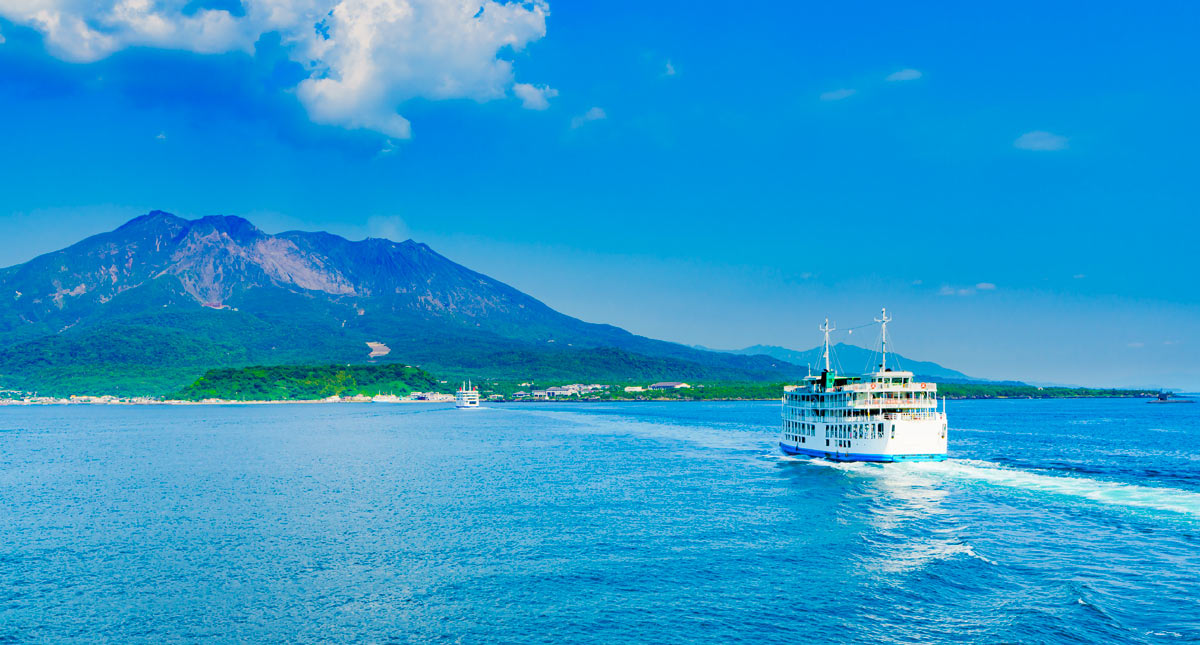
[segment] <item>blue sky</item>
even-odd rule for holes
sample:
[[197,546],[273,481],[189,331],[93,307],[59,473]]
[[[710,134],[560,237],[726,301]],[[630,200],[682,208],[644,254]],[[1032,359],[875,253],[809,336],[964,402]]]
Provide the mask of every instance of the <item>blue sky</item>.
[[[419,11],[410,32],[384,33],[367,66],[350,46],[362,25],[342,2],[322,25],[331,38],[311,37],[312,17],[266,20],[260,3],[153,3],[174,31],[152,32],[133,22],[116,24],[109,13],[44,2],[88,31],[56,32],[11,0],[0,2],[0,265],[16,264],[157,207],[186,216],[239,213],[271,233],[292,228],[417,239],[468,266],[514,285],[566,313],[660,338],[721,348],[763,343],[805,348],[820,341],[815,327],[826,314],[848,328],[890,307],[898,350],[979,376],[1081,384],[1200,387],[1200,288],[1196,284],[1200,90],[1195,80],[1200,9],[1193,3],[1157,3],[1152,11],[1114,2],[1075,6],[1020,2],[904,5],[870,2],[807,4],[750,2],[727,8],[678,2],[486,4],[490,32],[456,18],[429,26],[442,9]],[[188,20],[199,15],[228,30],[199,31]]]

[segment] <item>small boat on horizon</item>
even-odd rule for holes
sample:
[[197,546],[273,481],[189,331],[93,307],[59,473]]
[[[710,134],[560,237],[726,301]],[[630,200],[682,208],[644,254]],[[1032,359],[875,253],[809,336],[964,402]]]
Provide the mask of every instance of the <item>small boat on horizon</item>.
[[1148,403],[1193,403],[1194,399],[1187,397],[1180,397],[1172,392],[1166,391],[1160,391],[1156,399],[1151,399]]
[[788,455],[803,455],[839,461],[871,462],[938,461],[946,459],[948,428],[944,397],[938,410],[937,383],[915,382],[913,372],[893,370],[887,367],[887,323],[891,321],[883,308],[882,316],[874,320],[881,325],[881,359],[877,370],[862,376],[838,375],[831,367],[829,333],[834,330],[827,319],[819,329],[824,332],[823,358],[824,368],[820,374],[806,377],[804,385],[785,390],[782,405],[782,428],[778,445]]

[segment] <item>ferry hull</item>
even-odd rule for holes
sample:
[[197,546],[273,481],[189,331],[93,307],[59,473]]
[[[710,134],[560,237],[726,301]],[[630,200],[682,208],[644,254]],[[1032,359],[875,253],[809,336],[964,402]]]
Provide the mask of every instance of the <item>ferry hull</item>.
[[800,455],[825,459],[841,462],[865,462],[886,463],[924,461],[944,461],[947,457],[945,453],[922,454],[880,454],[852,453],[803,448],[780,442],[780,448],[787,455]]

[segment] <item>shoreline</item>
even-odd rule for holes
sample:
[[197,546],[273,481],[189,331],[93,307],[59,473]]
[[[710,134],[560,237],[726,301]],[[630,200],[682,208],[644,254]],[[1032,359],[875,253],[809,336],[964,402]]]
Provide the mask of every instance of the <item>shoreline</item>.
[[[87,405],[110,406],[244,406],[267,405],[357,404],[374,403],[383,405],[400,404],[452,404],[453,400],[405,400],[383,401],[346,399],[340,400],[313,399],[295,400],[212,400],[195,401],[175,400],[158,400],[140,397],[130,400],[74,400],[66,398],[39,397],[39,400],[28,401],[20,400],[0,400],[0,407],[60,406],[83,406]],[[665,398],[615,399],[572,399],[564,398],[547,400],[517,400],[493,401],[489,403],[520,404],[553,403],[575,404],[586,403],[660,403],[665,402],[688,403],[719,402],[779,402],[780,398],[721,398],[699,399]],[[1109,396],[1069,396],[1047,397],[1021,396],[1008,397],[1004,396],[944,397],[950,401],[997,400],[1070,400],[1093,399],[1144,399],[1154,401],[1156,397],[1140,395],[1113,395]]]

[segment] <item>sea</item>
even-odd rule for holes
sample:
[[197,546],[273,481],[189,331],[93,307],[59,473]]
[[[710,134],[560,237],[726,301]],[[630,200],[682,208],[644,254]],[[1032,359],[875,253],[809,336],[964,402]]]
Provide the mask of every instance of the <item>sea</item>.
[[206,406],[60,406],[0,408],[0,642],[735,643],[1180,643],[1200,641],[1200,404],[1152,404],[1136,399],[950,401],[950,459],[944,462],[889,465],[845,464],[781,456],[776,441],[778,402],[490,404],[474,411],[433,404],[357,404]]

